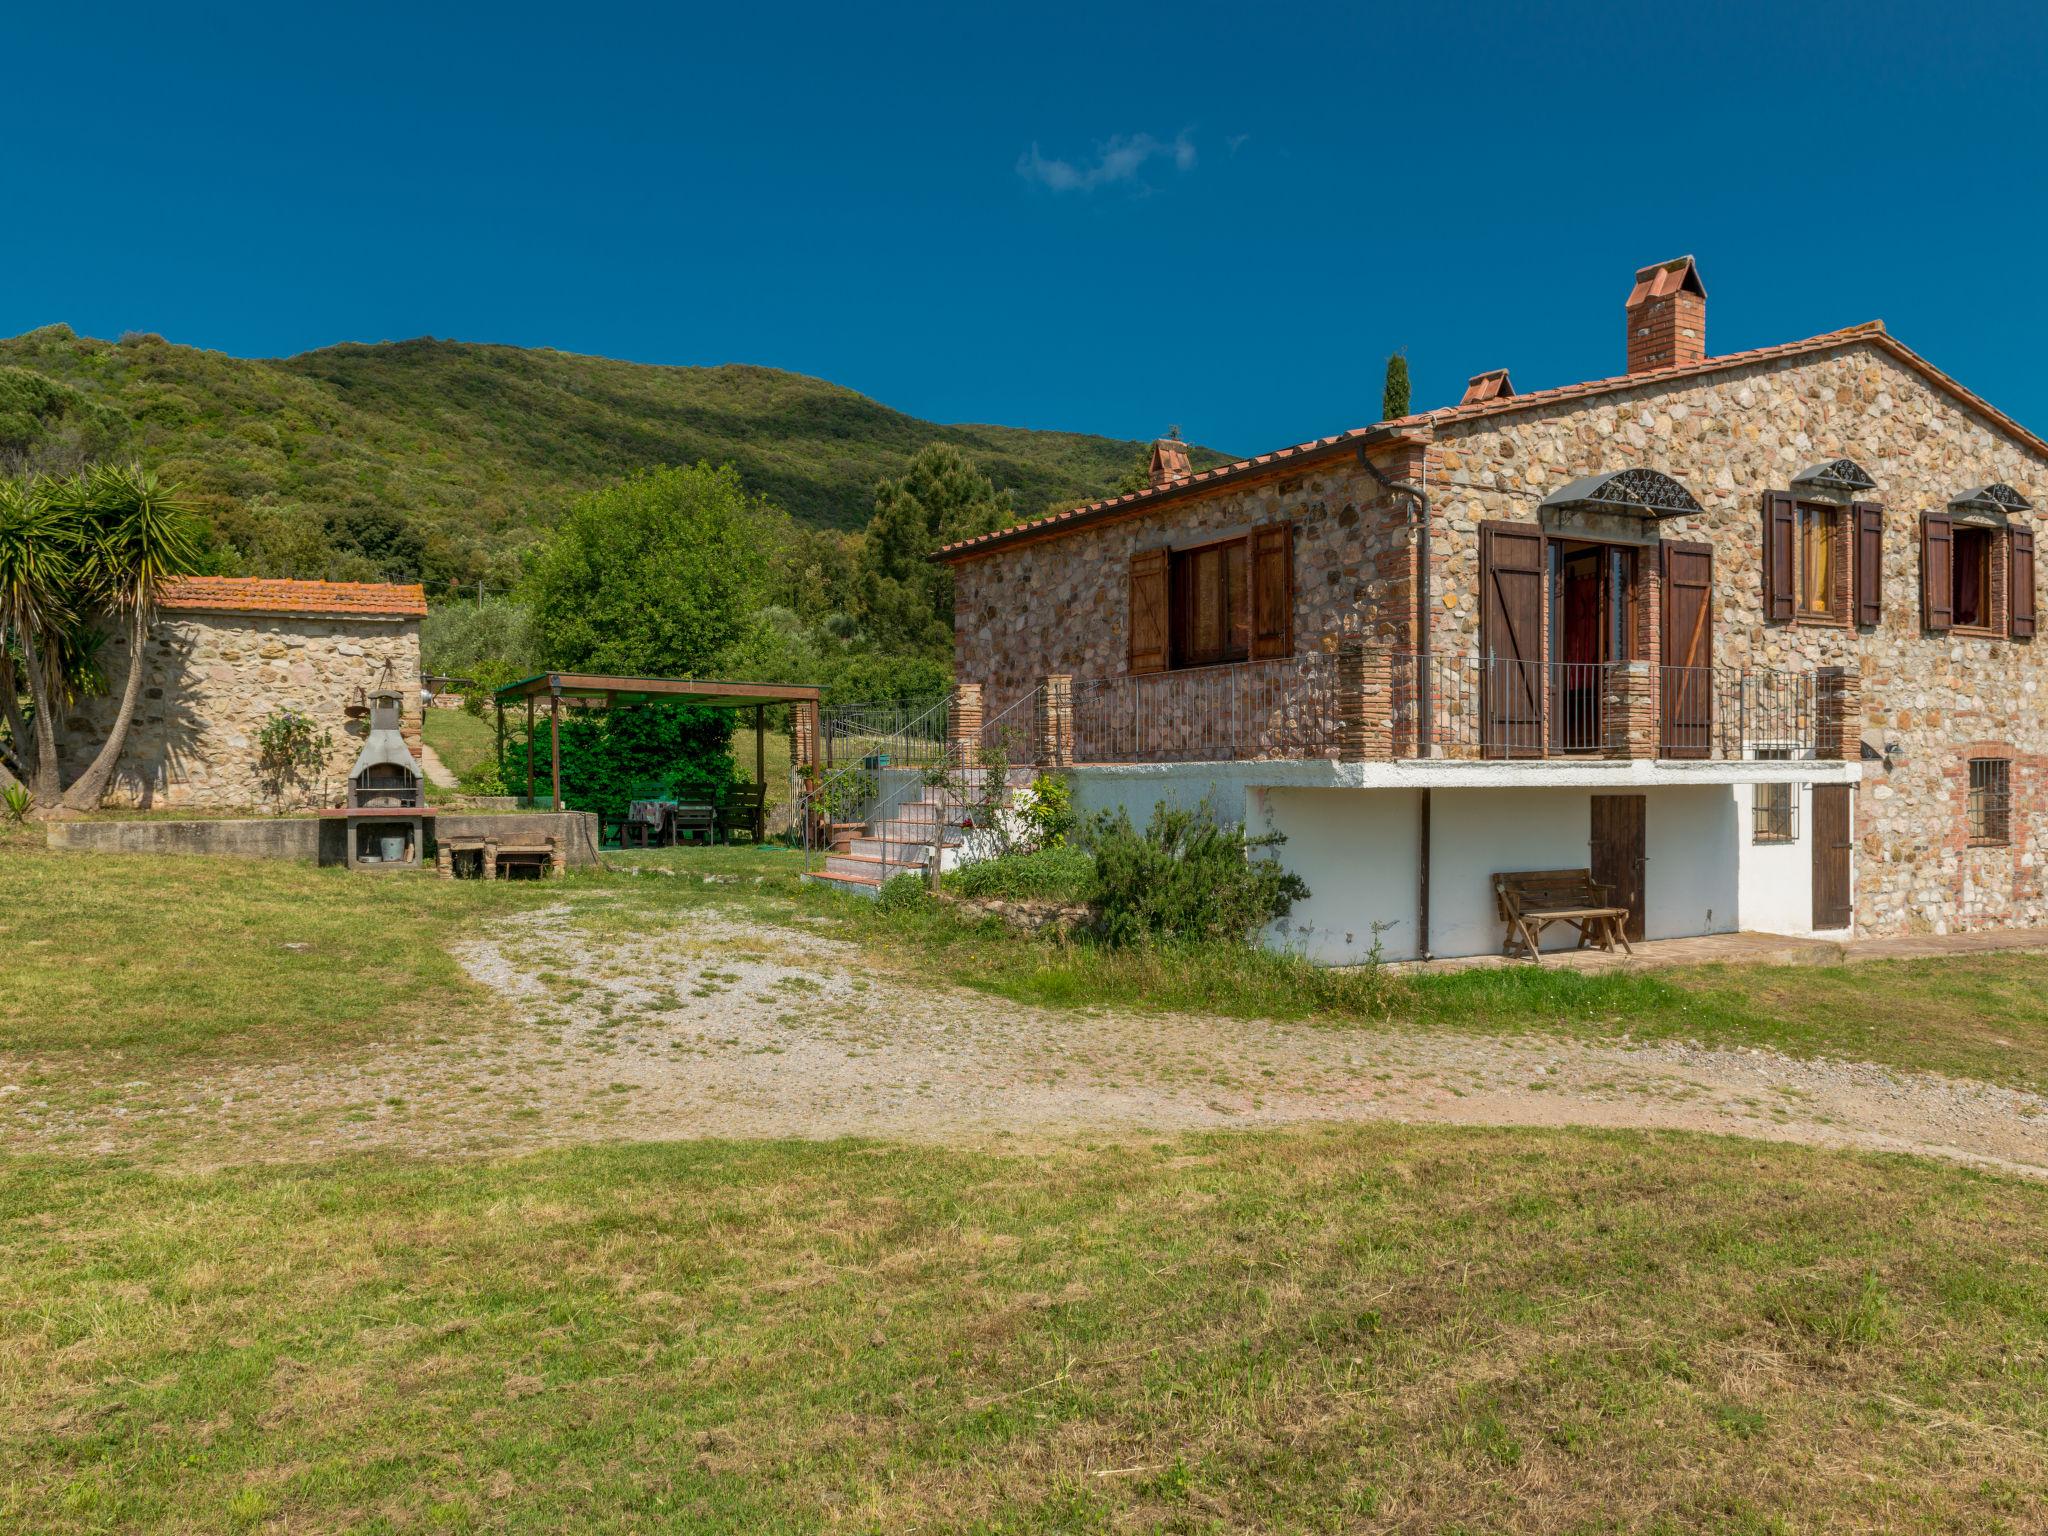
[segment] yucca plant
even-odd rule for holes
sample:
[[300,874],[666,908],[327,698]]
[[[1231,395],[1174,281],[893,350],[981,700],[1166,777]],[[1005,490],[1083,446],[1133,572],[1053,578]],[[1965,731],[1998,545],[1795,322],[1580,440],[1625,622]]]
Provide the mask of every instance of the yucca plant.
[[0,787],[0,811],[4,811],[7,820],[14,823],[25,822],[34,804],[34,797],[26,787],[18,783],[11,783]]
[[199,523],[181,489],[138,465],[96,467],[65,482],[50,497],[52,504],[76,516],[81,529],[80,586],[92,602],[124,620],[129,642],[128,665],[117,712],[98,755],[62,794],[62,805],[68,810],[92,810],[103,796],[122,753],[142,690],[148,629],[163,584],[196,568],[199,550]]
[[[56,798],[60,787],[54,703],[62,690],[60,640],[79,626],[77,603],[81,546],[80,524],[75,512],[53,499],[51,482],[37,475],[21,478],[0,478],[0,653],[6,653],[7,717],[18,757],[34,793],[46,803]],[[25,723],[14,708],[13,663],[17,656],[30,700],[31,719]]]

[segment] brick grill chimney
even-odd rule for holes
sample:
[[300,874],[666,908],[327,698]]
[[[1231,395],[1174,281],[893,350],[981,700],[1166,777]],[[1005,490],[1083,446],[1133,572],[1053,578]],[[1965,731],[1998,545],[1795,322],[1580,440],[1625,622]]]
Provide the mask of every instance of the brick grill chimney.
[[1705,316],[1706,294],[1691,255],[1639,269],[1626,306],[1627,335],[1626,372],[1633,374],[1697,363],[1705,360]]
[[1179,429],[1174,427],[1168,436],[1154,441],[1148,472],[1148,485],[1155,489],[1177,480],[1188,478],[1191,473],[1191,464],[1186,443],[1179,438]]

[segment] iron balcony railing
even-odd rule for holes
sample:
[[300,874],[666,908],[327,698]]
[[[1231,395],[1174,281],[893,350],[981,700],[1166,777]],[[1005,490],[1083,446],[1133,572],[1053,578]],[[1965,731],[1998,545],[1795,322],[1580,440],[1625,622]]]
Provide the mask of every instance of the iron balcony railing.
[[1182,762],[1324,758],[1338,755],[1340,726],[1336,682],[1337,657],[1318,651],[1286,658],[1100,679],[1076,679],[1073,685],[1073,759],[1080,763]]
[[[1513,758],[1599,755],[1608,752],[1612,709],[1619,697],[1614,663],[1545,663],[1455,654],[1395,654],[1388,721],[1394,757]],[[1817,742],[1814,675],[1752,668],[1667,666],[1647,670],[1657,757],[1736,760],[1765,756],[1809,756]]]

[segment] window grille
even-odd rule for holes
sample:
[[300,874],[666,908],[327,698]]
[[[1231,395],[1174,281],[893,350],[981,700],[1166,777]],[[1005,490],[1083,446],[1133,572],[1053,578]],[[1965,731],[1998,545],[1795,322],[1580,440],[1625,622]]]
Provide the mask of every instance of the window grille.
[[[1791,783],[1759,783],[1753,786],[1752,831],[1754,844],[1796,843],[1798,837],[1797,816],[1799,801],[1799,786]],[[1795,755],[1795,749],[1786,746],[1766,747],[1754,748],[1754,756],[1760,760],[1791,760]]]
[[1969,840],[1974,844],[2003,845],[2010,843],[2010,796],[2009,761],[2002,758],[1970,759],[1967,818]]

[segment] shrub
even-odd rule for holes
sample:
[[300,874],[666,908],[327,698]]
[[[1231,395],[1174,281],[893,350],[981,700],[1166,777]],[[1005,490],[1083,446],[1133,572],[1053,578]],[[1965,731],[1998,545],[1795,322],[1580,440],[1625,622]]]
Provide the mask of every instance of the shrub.
[[928,904],[931,898],[925,879],[916,873],[905,871],[893,876],[883,883],[877,897],[878,907],[885,912],[900,912],[918,909]]
[[1240,826],[1219,824],[1206,803],[1192,811],[1160,803],[1143,833],[1136,832],[1125,812],[1098,816],[1090,825],[1100,937],[1114,947],[1154,942],[1246,942],[1310,894],[1304,882],[1259,853],[1285,840],[1278,833],[1248,838]]
[[9,822],[16,823],[25,822],[34,802],[31,792],[18,782],[0,788],[0,807]]
[[1064,843],[1076,827],[1078,819],[1074,810],[1071,782],[1063,776],[1039,773],[1032,781],[1029,792],[1030,798],[1021,814],[1027,843],[1038,849],[1055,848]]
[[458,777],[457,789],[462,795],[482,797],[498,797],[511,793],[505,786],[499,765],[493,760],[485,759],[466,768]]
[[1095,887],[1095,861],[1091,852],[1076,846],[1057,846],[968,864],[944,876],[945,887],[961,895],[978,898],[1049,900],[1065,902],[1089,902]]
[[315,775],[324,767],[333,745],[332,733],[305,714],[288,707],[280,707],[267,718],[257,732],[258,764],[274,795],[283,795],[287,787],[294,784],[310,788]]

